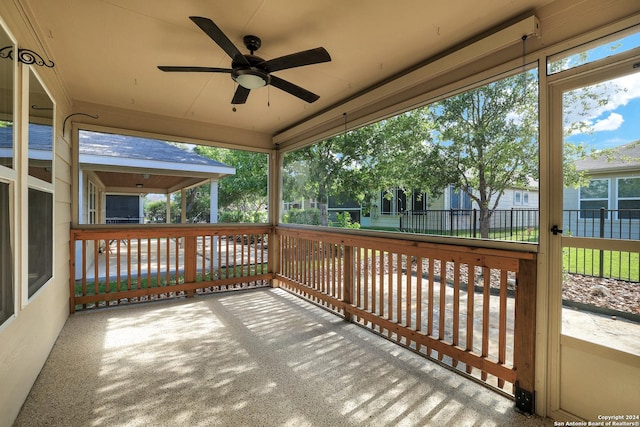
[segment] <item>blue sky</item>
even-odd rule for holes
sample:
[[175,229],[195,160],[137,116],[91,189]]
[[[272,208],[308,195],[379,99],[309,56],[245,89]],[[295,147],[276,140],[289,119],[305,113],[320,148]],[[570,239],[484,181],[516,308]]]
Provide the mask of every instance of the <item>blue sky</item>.
[[[583,142],[593,149],[610,148],[640,140],[640,68],[637,73],[622,77],[590,88],[591,92],[598,94],[600,98],[608,98],[609,102],[605,105],[599,105],[595,102],[588,102],[588,115],[580,117],[569,114],[564,117],[565,124],[579,120],[588,125],[592,129],[590,133],[572,134],[566,139],[570,142]],[[588,51],[588,62],[626,51],[640,46],[640,32]],[[577,55],[569,58],[569,64],[578,65],[585,62],[579,60]]]

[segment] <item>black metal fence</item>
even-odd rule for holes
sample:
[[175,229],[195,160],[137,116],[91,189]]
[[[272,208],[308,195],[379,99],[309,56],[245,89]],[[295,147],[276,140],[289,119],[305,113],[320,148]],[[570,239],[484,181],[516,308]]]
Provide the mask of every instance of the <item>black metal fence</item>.
[[[565,236],[634,240],[640,241],[640,209],[609,210],[605,209],[584,209],[580,210],[564,210],[561,227]],[[572,248],[565,248],[563,262],[565,271],[569,273],[631,281],[638,281],[640,274],[640,251],[634,252]],[[405,211],[400,218],[401,231],[426,234],[476,238],[481,238],[479,210],[445,210]],[[539,238],[539,211],[534,209],[493,210],[488,222],[488,239],[530,242],[537,242]]]
[[[480,210],[474,209],[469,210],[451,209],[443,210],[405,211],[400,217],[400,231],[424,234],[445,235],[449,236],[481,238]],[[489,235],[487,237],[491,239],[537,242],[539,230],[539,212],[535,209],[510,209],[506,210],[494,210],[488,220]]]

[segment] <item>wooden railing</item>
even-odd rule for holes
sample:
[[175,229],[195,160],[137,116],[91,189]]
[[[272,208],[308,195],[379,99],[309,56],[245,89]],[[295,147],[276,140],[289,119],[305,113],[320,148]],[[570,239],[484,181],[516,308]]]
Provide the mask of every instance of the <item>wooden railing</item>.
[[517,405],[531,413],[530,401],[534,387],[534,361],[536,274],[536,253],[445,245],[395,238],[368,237],[325,230],[315,231],[294,228],[276,227],[280,247],[279,266],[276,281],[279,286],[325,307],[400,344],[451,366],[507,393],[515,393]]
[[268,236],[272,229],[267,226],[228,227],[208,224],[204,226],[123,226],[91,227],[70,230],[70,312],[82,309],[185,295],[189,296],[198,293],[263,286],[269,286],[273,275],[268,265]]

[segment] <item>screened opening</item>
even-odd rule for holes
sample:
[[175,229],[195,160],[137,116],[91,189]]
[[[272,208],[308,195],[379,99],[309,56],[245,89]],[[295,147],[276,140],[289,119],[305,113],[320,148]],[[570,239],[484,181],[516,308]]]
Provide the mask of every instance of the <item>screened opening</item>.
[[640,47],[640,27],[636,26],[594,41],[582,45],[549,57],[547,61],[547,74],[551,75],[596,61],[626,52],[633,49]]
[[227,149],[118,134],[80,130],[79,135],[79,222],[95,224],[138,224],[239,222],[265,223],[268,217],[267,202],[268,154]]
[[[441,100],[325,140],[308,147],[285,153],[283,163],[283,204],[282,223],[289,223],[408,232],[412,233],[519,241],[538,241],[538,82],[536,70],[508,76]],[[351,210],[341,210],[350,217],[345,220],[334,220],[331,213],[342,208],[333,204],[333,198],[337,193],[358,204],[360,221],[355,221]]]

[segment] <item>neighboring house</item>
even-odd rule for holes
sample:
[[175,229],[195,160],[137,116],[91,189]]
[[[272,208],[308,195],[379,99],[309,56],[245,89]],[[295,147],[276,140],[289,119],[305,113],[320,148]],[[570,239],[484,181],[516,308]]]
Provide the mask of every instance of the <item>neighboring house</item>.
[[[470,228],[474,209],[479,208],[469,195],[451,186],[436,198],[429,197],[427,193],[414,192],[408,195],[398,187],[383,191],[371,200],[369,212],[362,206],[350,199],[334,197],[330,197],[327,209],[331,220],[335,220],[335,214],[341,212],[349,212],[353,221],[357,221],[363,226],[391,228],[401,228],[402,218],[411,221],[411,217],[421,216],[428,217],[430,223],[421,227],[427,229],[450,229],[453,215],[455,215],[454,221],[457,228]],[[529,189],[513,188],[506,189],[500,199],[491,224],[495,228],[503,228],[514,220],[522,227],[538,227],[538,182],[532,182]],[[303,209],[318,208],[318,202],[310,200],[284,203],[284,211],[293,208]]]
[[563,225],[565,232],[575,236],[619,238],[627,239],[640,234],[639,226],[640,214],[640,140],[621,146],[614,150],[596,157],[592,157],[575,162],[577,170],[585,172],[590,181],[587,185],[577,188],[565,188],[563,199],[564,214]]
[[[371,211],[371,225],[377,227],[401,227],[401,217],[409,218],[417,216],[429,216],[430,223],[421,228],[432,229],[451,228],[452,216],[455,216],[454,221],[459,228],[469,228],[474,209],[478,209],[477,205],[469,195],[451,186],[445,190],[441,196],[434,198],[425,193],[415,193],[408,195],[402,190],[397,188],[381,193],[378,201],[373,203]],[[537,227],[537,215],[533,216],[528,215],[528,211],[538,211],[538,185],[533,181],[529,189],[513,188],[507,188],[501,196],[493,218],[491,226],[499,228],[504,226],[506,212],[510,218],[513,212],[527,211],[518,222],[527,227]],[[443,215],[437,215],[433,213],[440,213]]]
[[79,217],[81,223],[91,224],[129,222],[143,222],[142,198],[145,194],[154,193],[167,195],[211,182],[211,200],[212,205],[210,222],[217,222],[217,182],[222,177],[235,174],[235,168],[186,150],[167,142],[154,139],[82,130],[79,134]]

